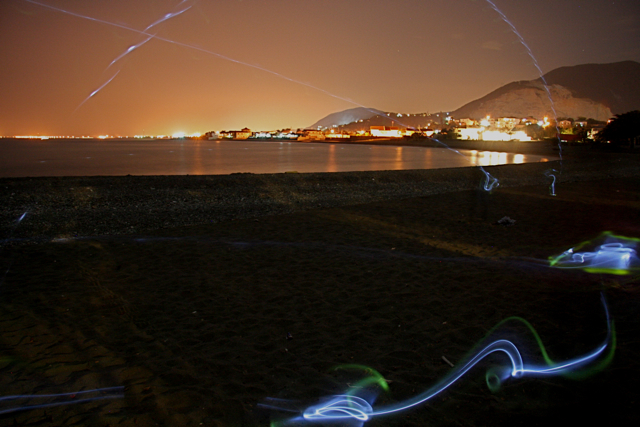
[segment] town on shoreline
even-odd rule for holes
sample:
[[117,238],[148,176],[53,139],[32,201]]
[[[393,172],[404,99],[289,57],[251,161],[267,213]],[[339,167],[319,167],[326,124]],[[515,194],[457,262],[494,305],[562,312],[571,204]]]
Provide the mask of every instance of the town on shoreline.
[[119,135],[81,136],[55,136],[37,135],[15,136],[0,136],[0,138],[29,139],[195,139],[222,140],[266,140],[312,142],[370,142],[396,141],[395,145],[408,145],[404,142],[408,139],[432,139],[438,141],[453,141],[523,142],[551,140],[576,143],[593,141],[597,133],[605,127],[605,122],[579,117],[578,119],[568,118],[550,119],[546,117],[540,119],[533,117],[505,117],[495,118],[488,116],[481,119],[456,119],[447,113],[429,114],[414,114],[384,113],[371,119],[357,121],[342,125],[320,126],[313,128],[289,128],[274,130],[253,130],[247,127],[237,130],[209,131],[203,134],[199,133],[188,134],[184,132],[177,132],[171,135],[145,135],[123,136]]

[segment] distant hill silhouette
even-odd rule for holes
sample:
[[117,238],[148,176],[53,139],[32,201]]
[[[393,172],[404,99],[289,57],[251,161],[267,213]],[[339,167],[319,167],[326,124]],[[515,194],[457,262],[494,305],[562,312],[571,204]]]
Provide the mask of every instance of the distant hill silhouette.
[[[323,128],[331,128],[335,124],[338,129],[349,131],[369,130],[371,126],[391,126],[421,128],[427,128],[435,124],[444,124],[445,113],[432,113],[410,114],[391,112],[381,112],[380,110],[366,109],[370,114],[360,115],[358,119],[347,122],[353,111],[358,109],[353,109],[332,114],[317,122],[313,125],[313,129],[319,126]],[[372,113],[371,110],[380,112],[376,114]],[[366,116],[370,117],[364,118]]]
[[365,120],[377,115],[385,114],[381,111],[372,108],[358,107],[330,114],[309,127],[314,129],[321,128],[329,128],[335,125],[338,126],[343,125],[361,120]]

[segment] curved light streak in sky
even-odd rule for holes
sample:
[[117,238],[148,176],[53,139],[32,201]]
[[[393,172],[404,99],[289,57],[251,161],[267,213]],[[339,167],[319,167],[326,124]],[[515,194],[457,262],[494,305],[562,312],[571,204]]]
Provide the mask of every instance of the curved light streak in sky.
[[150,29],[155,26],[160,24],[170,19],[180,15],[190,9],[191,9],[192,5],[178,12],[172,13],[168,13],[162,18],[158,20],[151,24],[143,30],[143,33],[145,33]]
[[552,111],[555,119],[557,115],[554,102],[546,80],[537,60],[531,49],[515,26],[506,16],[495,4],[492,0],[485,0],[490,6],[510,28],[512,32],[516,35],[520,43],[526,50],[528,55],[532,61],[539,74],[550,102]]
[[107,69],[130,53],[142,46],[152,39],[155,35],[149,35],[146,39],[136,44],[131,46],[124,52],[115,58],[107,67]]
[[168,13],[162,18],[151,24],[143,30],[143,33],[148,35],[148,37],[142,41],[136,44],[131,46],[124,52],[113,60],[107,67],[107,69],[115,63],[130,53],[139,48],[155,37],[155,34],[147,34],[147,31],[163,22],[180,15],[190,9],[192,8],[190,6],[178,12],[172,13]]
[[[538,72],[544,88],[546,92],[555,121],[556,134],[560,133],[557,122],[557,113],[553,99],[546,80],[537,60],[531,49],[515,26],[495,4],[492,0],[485,0],[490,6],[510,28],[511,30],[517,37],[522,46],[526,49],[528,55],[531,59]],[[558,171],[552,169],[545,172],[545,176],[552,178],[552,182],[549,187],[550,194],[556,197],[555,189],[556,177],[553,173]],[[560,163],[562,169],[562,148],[560,140],[558,140],[558,144]]]
[[106,86],[119,74],[120,70],[118,70],[110,79],[103,84],[97,89],[92,92],[87,98],[78,105],[74,111],[75,112],[91,98],[97,94],[99,92]]
[[[105,69],[108,69],[117,62],[126,56],[142,46],[152,39],[156,35],[149,34],[147,38],[140,42],[136,44],[131,46],[124,52],[113,60]],[[148,26],[143,32],[143,33],[147,34],[147,31],[157,25],[181,14],[185,12],[191,8],[191,6],[187,7],[187,8],[175,13],[167,13],[164,17]],[[84,104],[89,99],[95,95],[112,81],[119,72],[118,70],[114,76],[92,93],[78,106],[74,112]]]
[[[207,54],[212,55],[224,60],[241,65],[247,66],[268,73],[285,80],[308,87],[309,88],[323,93],[331,97],[368,109],[368,108],[350,99],[336,95],[314,85],[291,78],[279,73],[257,65],[235,59],[231,57],[220,54],[216,52],[156,35],[153,35],[152,38],[169,43],[201,52]],[[32,0],[23,0],[23,1],[76,17],[123,29],[129,31],[146,36],[150,36],[146,32],[132,28],[128,26],[107,21],[87,16],[49,5]]]
[[[555,362],[550,359],[536,331],[526,320],[518,318],[510,318],[498,324],[489,334],[508,320],[522,320],[533,333],[538,343],[546,365],[526,364],[518,347],[511,341],[504,339],[495,340],[477,350],[463,363],[454,369],[440,381],[419,395],[395,404],[377,407],[372,406],[373,399],[368,400],[352,392],[328,397],[317,404],[309,407],[302,411],[302,415],[287,422],[330,422],[341,421],[359,427],[365,422],[374,417],[392,414],[406,410],[424,403],[446,390],[466,374],[483,359],[494,353],[501,353],[509,359],[509,367],[502,372],[494,370],[490,372],[491,378],[499,382],[509,378],[519,378],[527,376],[571,375],[587,367],[586,375],[599,371],[609,364],[615,351],[616,342],[615,327],[610,315],[604,296],[601,296],[607,323],[607,333],[604,341],[589,353],[561,362]],[[490,378],[488,374],[487,381],[490,388],[496,388],[489,383]],[[278,409],[278,405],[270,405],[271,408]]]

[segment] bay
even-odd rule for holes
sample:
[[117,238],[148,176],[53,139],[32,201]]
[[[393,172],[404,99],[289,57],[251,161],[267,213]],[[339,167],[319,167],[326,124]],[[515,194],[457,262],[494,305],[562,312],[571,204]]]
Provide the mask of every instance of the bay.
[[0,144],[0,177],[88,176],[157,175],[214,175],[238,173],[331,172],[426,169],[485,166],[546,161],[544,156],[469,150],[449,150],[445,148],[387,146],[350,144],[249,141],[181,140],[144,140],[122,139],[112,140],[56,139],[43,140],[1,139]]

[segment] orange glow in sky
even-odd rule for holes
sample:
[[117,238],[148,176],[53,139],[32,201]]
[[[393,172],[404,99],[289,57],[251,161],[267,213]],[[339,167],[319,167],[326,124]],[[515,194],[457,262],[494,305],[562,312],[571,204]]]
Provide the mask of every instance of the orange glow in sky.
[[[189,133],[242,128],[269,130],[308,126],[330,113],[359,106],[406,113],[450,111],[512,81],[533,79],[540,76],[517,38],[485,1],[453,0],[273,0],[214,1],[194,0],[94,0],[3,0],[0,4],[0,82],[0,135],[117,135]],[[639,26],[640,14],[637,0],[609,2],[582,0],[526,0],[518,1],[494,0],[529,44],[544,73],[561,66],[640,59]]]

